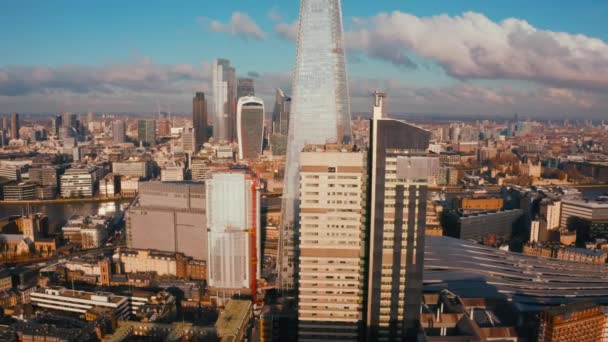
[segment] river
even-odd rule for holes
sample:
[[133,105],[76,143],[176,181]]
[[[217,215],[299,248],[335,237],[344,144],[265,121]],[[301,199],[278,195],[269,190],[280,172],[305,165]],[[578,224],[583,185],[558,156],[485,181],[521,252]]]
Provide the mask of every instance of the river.
[[[50,232],[56,231],[65,223],[67,219],[74,215],[82,215],[84,216],[97,214],[107,216],[113,216],[117,209],[120,210],[128,204],[129,199],[112,202],[92,202],[70,203],[56,203],[34,204],[29,205],[31,213],[45,213],[49,218]],[[18,215],[27,210],[27,206],[22,204],[0,204],[0,219],[12,215]]]

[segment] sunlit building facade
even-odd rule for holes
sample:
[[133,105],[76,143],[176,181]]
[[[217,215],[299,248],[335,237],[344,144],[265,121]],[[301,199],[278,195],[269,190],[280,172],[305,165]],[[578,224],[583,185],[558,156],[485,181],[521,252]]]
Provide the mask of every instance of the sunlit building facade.
[[265,110],[264,103],[261,99],[251,96],[247,96],[239,99],[237,107],[237,139],[239,148],[238,152],[239,159],[246,159],[250,160],[258,158],[262,152],[264,133],[264,116]]

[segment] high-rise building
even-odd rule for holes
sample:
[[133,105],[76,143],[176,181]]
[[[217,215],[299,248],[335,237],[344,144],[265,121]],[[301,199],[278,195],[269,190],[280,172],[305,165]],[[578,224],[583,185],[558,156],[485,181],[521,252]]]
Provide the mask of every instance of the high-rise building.
[[408,157],[426,152],[429,145],[431,132],[397,120],[384,118],[385,94],[376,93],[371,124],[369,161],[370,177],[369,188],[371,192],[369,204],[370,217],[367,313],[367,326],[368,340],[379,341],[395,341],[410,340],[408,336],[414,330],[419,319],[422,290],[427,193],[427,174],[423,168],[412,167]]
[[350,105],[347,81],[343,34],[341,4],[341,0],[329,0],[321,2],[314,0],[302,0],[299,22],[296,57],[296,63],[293,81],[292,114],[289,121],[289,126],[283,196],[280,251],[278,267],[282,287],[293,287],[295,254],[295,232],[297,227],[299,188],[299,155],[305,144],[348,143],[351,139]]
[[207,105],[204,92],[197,92],[193,100],[193,122],[195,137],[195,146],[198,150],[203,144],[207,142],[208,138],[207,133],[207,122],[208,118]]
[[580,302],[547,309],[541,314],[538,341],[543,342],[573,341],[588,342],[602,341],[602,332],[606,318],[600,306],[590,302]]
[[171,136],[171,127],[170,120],[166,118],[161,118],[158,122],[158,135],[161,137],[167,137]]
[[196,142],[196,132],[194,128],[188,126],[183,128],[183,130],[181,134],[181,142],[183,151],[191,154],[195,152],[197,147]]
[[154,145],[156,142],[156,120],[138,120],[138,140],[146,144]]
[[367,163],[364,152],[355,151],[352,145],[307,145],[300,156],[300,173],[301,177],[299,247],[298,315],[299,325],[298,335],[300,341],[359,341],[364,340],[364,312],[366,216],[365,212],[366,202]]
[[126,131],[125,122],[122,120],[115,120],[112,124],[112,132],[113,142],[116,143],[124,143],[126,138]]
[[247,96],[239,99],[237,107],[237,138],[239,149],[239,159],[246,159],[250,160],[258,158],[262,152],[264,133],[264,116],[265,110],[263,100],[252,96]]
[[276,89],[275,99],[275,103],[272,116],[272,130],[273,134],[287,135],[289,127],[289,116],[291,105],[291,98],[285,95],[281,89]]
[[275,103],[272,116],[272,134],[270,137],[270,145],[273,155],[285,155],[287,146],[287,138],[289,126],[289,119],[291,104],[291,98],[285,95],[281,89],[276,89]]
[[207,187],[206,191],[208,238],[208,270],[209,274],[208,281],[209,286],[216,289],[227,289],[231,290],[250,289],[255,294],[257,277],[261,274],[260,264],[256,260],[261,260],[260,231],[260,193],[257,187],[257,180],[251,175],[243,171],[214,172],[206,182]]
[[56,137],[60,137],[60,129],[62,126],[62,116],[60,115],[55,115],[52,119],[52,134],[56,136]]
[[19,118],[19,114],[17,113],[12,113],[11,116],[11,136],[10,134],[11,139],[18,139],[20,138],[19,131],[20,127]]
[[234,68],[230,66],[230,61],[225,59],[218,59],[214,61],[212,77],[212,81],[214,104],[214,138],[219,141],[233,141],[236,137],[236,86],[236,72]]
[[62,138],[73,137],[78,137],[79,127],[78,118],[76,114],[68,112],[61,113],[61,123],[62,125],[60,131]]
[[255,96],[254,80],[251,78],[238,78],[237,93],[237,102],[241,97],[250,96]]

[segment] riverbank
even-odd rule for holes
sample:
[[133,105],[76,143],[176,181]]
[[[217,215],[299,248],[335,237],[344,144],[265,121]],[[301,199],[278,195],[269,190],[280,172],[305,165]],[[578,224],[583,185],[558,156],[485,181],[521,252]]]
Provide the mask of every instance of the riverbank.
[[114,196],[110,197],[102,197],[80,198],[61,198],[46,200],[20,200],[16,201],[8,200],[1,200],[0,205],[13,205],[36,204],[41,204],[64,203],[98,203],[119,201],[132,199],[136,196]]

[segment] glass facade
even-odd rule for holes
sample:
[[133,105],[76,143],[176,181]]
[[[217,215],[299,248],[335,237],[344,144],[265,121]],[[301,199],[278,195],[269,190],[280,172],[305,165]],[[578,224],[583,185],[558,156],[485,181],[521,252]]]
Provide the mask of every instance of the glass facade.
[[299,185],[299,155],[305,144],[348,143],[351,138],[350,111],[343,38],[341,4],[341,0],[301,0],[296,57],[296,63],[293,81],[293,89],[287,148],[287,158],[282,210],[282,226],[280,247],[279,268],[281,287],[293,287],[294,254],[295,250],[294,244],[297,225]]
[[235,113],[236,105],[236,82],[235,69],[230,66],[230,61],[223,59],[218,59],[214,61],[213,70],[213,80],[212,85],[213,89],[214,109],[214,138],[219,141],[232,141],[235,137],[235,125],[236,117]]
[[238,103],[238,111],[237,115],[238,131],[239,159],[254,159],[259,157],[262,152],[264,133],[264,102],[259,98],[247,96],[240,99]]

